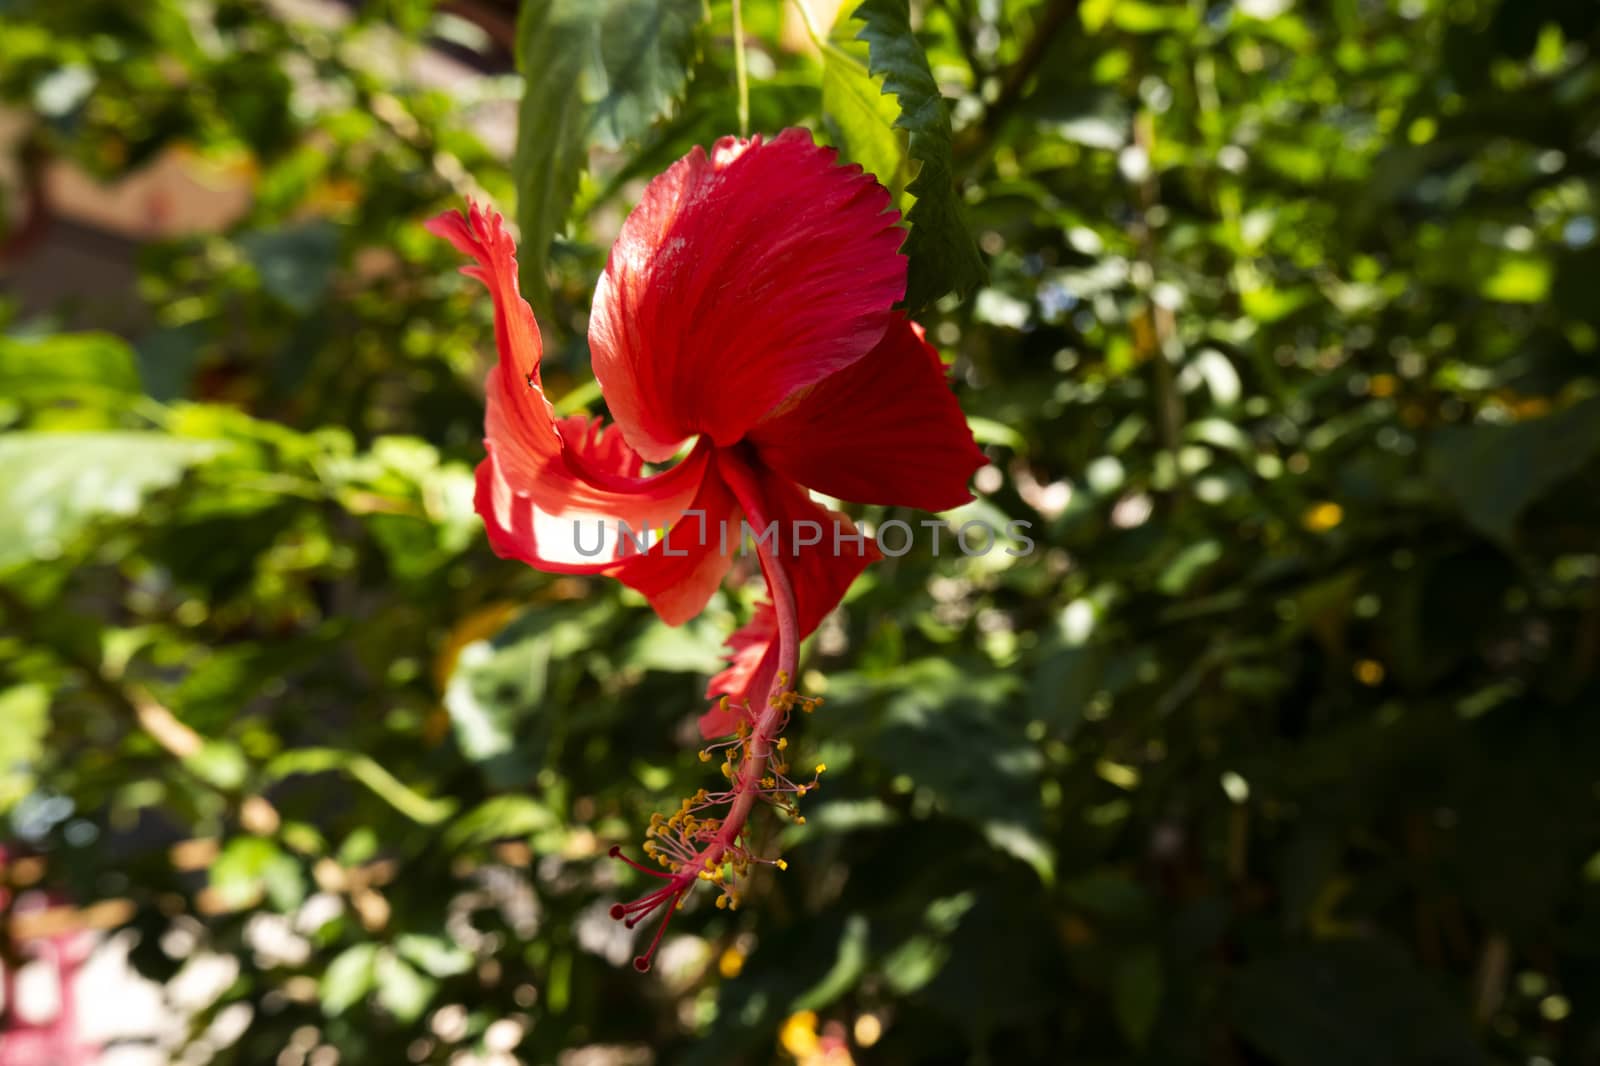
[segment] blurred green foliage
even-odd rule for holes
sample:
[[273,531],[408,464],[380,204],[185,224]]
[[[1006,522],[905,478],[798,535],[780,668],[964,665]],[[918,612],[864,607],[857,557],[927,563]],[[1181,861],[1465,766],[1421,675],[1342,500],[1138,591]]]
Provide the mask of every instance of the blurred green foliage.
[[[511,208],[513,171],[469,130],[484,104],[519,92],[483,45],[476,74],[447,92],[412,81],[404,57],[467,34],[458,6],[389,0],[325,22],[252,0],[0,1],[0,96],[29,116],[26,159],[64,159],[110,179],[177,147],[252,171],[252,206],[234,229],[143,247],[139,285],[154,326],[128,339],[10,314],[0,349],[0,788],[4,838],[77,903],[130,899],[134,963],[166,983],[197,953],[236,959],[236,977],[193,1021],[187,1062],[286,1063],[331,1044],[347,1063],[447,1062],[486,1043],[533,1064],[597,1044],[617,1061],[716,1062],[915,1062],[1395,1064],[1600,1062],[1600,400],[1600,54],[1600,8],[1588,0],[944,0],[866,3],[862,20],[806,28],[793,5],[744,3],[752,130],[807,124],[880,172],[911,214],[916,299],[993,463],[960,520],[1031,521],[1035,552],[963,558],[949,534],[872,568],[808,649],[807,684],[828,702],[795,739],[831,767],[805,827],[763,826],[790,860],[735,915],[691,904],[647,978],[605,908],[638,888],[604,853],[706,779],[693,732],[706,676],[758,590],[732,583],[702,618],[674,631],[613,583],[548,577],[491,556],[470,506],[492,332],[487,301],[419,222],[481,190]],[[546,386],[598,409],[582,338],[587,296],[640,183],[692,147],[738,129],[729,3],[525,4],[518,207],[547,337]],[[206,1027],[237,1003],[250,1023],[227,1041]]]

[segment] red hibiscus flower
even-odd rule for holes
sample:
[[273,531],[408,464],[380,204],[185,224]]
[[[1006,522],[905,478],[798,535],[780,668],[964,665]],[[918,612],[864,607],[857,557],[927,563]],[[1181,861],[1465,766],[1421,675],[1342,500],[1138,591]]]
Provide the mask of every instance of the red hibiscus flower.
[[745,822],[758,799],[786,808],[816,785],[790,780],[782,732],[791,711],[816,705],[794,691],[799,647],[878,551],[846,516],[813,503],[807,488],[844,500],[942,511],[967,501],[967,480],[982,461],[936,354],[913,323],[891,307],[905,294],[906,262],[897,250],[904,236],[886,190],[857,166],[843,166],[801,129],[768,140],[723,138],[709,154],[697,148],[652,182],[621,230],[595,294],[589,334],[594,371],[614,421],[554,414],[540,383],[541,339],[533,314],[518,292],[514,245],[497,214],[477,207],[433,219],[428,227],[477,262],[463,269],[493,293],[499,360],[487,383],[486,460],[478,467],[476,504],[495,552],[550,572],[612,575],[642,593],[668,624],[679,624],[701,611],[751,532],[770,596],[732,640],[729,667],[712,680],[707,696],[722,698],[700,721],[706,737],[730,736],[701,754],[720,753],[727,789],[696,794],[669,817],[655,816],[645,848],[663,870],[619,858],[664,882],[658,890],[612,911],[632,927],[663,908],[666,916],[636,967],[646,970],[672,912],[699,879],[721,886],[718,906],[737,906],[736,885],[758,859],[745,846]]

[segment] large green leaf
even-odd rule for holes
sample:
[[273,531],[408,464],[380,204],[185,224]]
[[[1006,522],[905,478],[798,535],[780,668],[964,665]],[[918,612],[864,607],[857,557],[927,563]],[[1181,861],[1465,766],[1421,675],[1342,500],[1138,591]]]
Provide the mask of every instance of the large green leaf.
[[32,338],[0,337],[0,395],[25,398],[114,399],[140,390],[140,381],[132,351],[123,340],[106,333],[76,333]]
[[241,249],[257,271],[264,290],[297,314],[306,314],[315,309],[326,295],[334,277],[340,240],[338,227],[326,221],[317,220],[295,226],[247,233],[238,238]]
[[1554,415],[1507,425],[1476,425],[1468,427],[1448,427],[1437,432],[1426,457],[1429,477],[1455,502],[1473,525],[1499,541],[1509,541],[1522,512],[1560,482],[1581,470],[1600,453],[1600,398],[1586,400]]
[[694,33],[705,12],[701,0],[549,0],[523,5],[518,25],[517,54],[526,85],[520,108],[514,170],[518,198],[517,217],[522,232],[521,277],[523,289],[538,306],[548,302],[546,263],[551,240],[562,228],[592,147],[615,149],[638,137],[673,106],[687,83],[695,45]]
[[146,495],[176,482],[188,468],[208,460],[227,447],[221,442],[179,438],[151,433],[111,432],[103,433],[19,433],[0,438],[0,571],[37,559],[59,554],[71,539],[100,516],[127,516],[137,513]]
[[[952,164],[952,132],[948,113],[924,51],[911,29],[908,0],[865,0],[850,17],[865,24],[856,36],[868,44],[868,71],[873,78],[883,78],[883,91],[897,97],[900,111],[893,127],[907,133],[906,153],[917,172],[907,191],[915,201],[905,217],[910,229],[903,249],[910,261],[906,305],[915,312],[947,293],[969,294],[985,281],[986,272],[954,184]],[[847,138],[853,126],[865,126],[873,116],[856,98],[862,90],[859,79],[836,70],[833,99],[850,101],[843,116],[834,112]],[[859,144],[863,163],[885,155],[886,143],[880,134],[846,143],[853,157]],[[830,49],[830,66],[840,61]],[[848,95],[840,89],[854,86]],[[879,160],[873,168],[888,166]]]
[[609,601],[584,605],[564,604],[544,605],[528,610],[490,640],[478,641],[463,648],[443,697],[461,753],[477,764],[497,787],[510,788],[525,785],[547,758],[551,731],[550,715],[543,713],[550,705],[559,705],[560,694],[572,678],[568,665],[597,639],[613,609]]

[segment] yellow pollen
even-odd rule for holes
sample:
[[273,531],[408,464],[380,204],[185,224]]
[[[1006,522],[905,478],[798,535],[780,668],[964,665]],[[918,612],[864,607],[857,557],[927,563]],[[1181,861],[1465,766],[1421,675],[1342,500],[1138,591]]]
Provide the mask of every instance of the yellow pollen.
[[786,861],[782,859],[777,859],[775,865],[781,871],[787,871],[788,865]]
[[815,773],[820,775],[825,772],[827,768],[825,764],[819,763],[815,769]]

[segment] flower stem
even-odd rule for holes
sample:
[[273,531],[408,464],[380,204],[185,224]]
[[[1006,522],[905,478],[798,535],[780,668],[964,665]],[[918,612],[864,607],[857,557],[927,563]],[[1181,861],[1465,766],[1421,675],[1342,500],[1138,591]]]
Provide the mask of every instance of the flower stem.
[[[782,731],[798,698],[794,690],[797,677],[800,634],[794,586],[780,559],[776,540],[770,544],[758,537],[756,545],[776,619],[778,660],[773,681],[753,722],[735,772],[731,759],[723,768],[732,775],[732,788],[712,801],[716,805],[727,804],[726,814],[696,826],[694,800],[685,800],[682,810],[665,824],[684,833],[672,847],[669,873],[656,873],[613,850],[611,854],[637,870],[665,880],[667,884],[628,904],[616,904],[610,915],[632,928],[663,908],[667,910],[646,951],[634,960],[635,969],[647,971],[672,913],[701,878],[722,883],[723,863],[732,863],[736,877],[753,861],[741,838],[756,801],[780,786],[765,780],[770,765],[777,761],[779,780],[784,769],[781,758],[774,761]],[[768,527],[759,475],[745,456],[733,449],[718,449],[713,460],[748,521],[761,530]],[[687,843],[702,832],[703,848]],[[814,784],[792,789],[801,796]],[[809,710],[815,701],[799,701]],[[729,893],[732,905],[737,906],[737,896]],[[657,853],[658,860],[670,853]]]
[[[792,582],[772,546],[758,538],[756,546],[775,612],[778,630],[779,663],[773,686],[755,722],[749,750],[750,756],[742,765],[736,787],[737,797],[724,822],[723,831],[718,838],[724,848],[737,837],[759,792],[758,787],[786,712],[778,699],[786,687],[793,687],[797,683],[799,638],[797,609]],[[757,477],[746,461],[735,452],[724,448],[717,453],[717,464],[750,524],[756,529],[766,529],[769,523],[763,509]]]
[[732,28],[734,51],[739,133],[741,137],[749,137],[749,97],[745,37],[743,28],[741,0],[731,0]]

